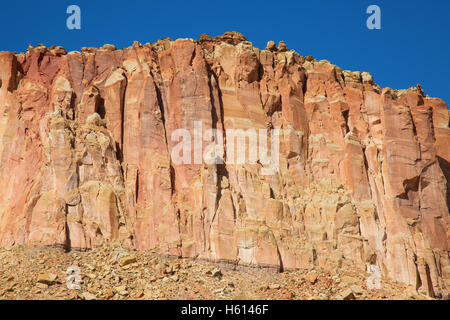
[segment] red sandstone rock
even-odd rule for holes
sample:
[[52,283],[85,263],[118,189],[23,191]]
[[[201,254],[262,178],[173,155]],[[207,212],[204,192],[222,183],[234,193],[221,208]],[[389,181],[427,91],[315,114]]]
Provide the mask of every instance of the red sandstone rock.
[[[120,241],[139,249],[156,248],[163,254],[285,269],[319,266],[329,268],[352,264],[364,269],[370,264],[378,264],[384,276],[418,287],[435,296],[448,294],[450,286],[449,241],[450,171],[450,132],[448,107],[441,99],[425,97],[420,87],[407,90],[380,89],[368,73],[344,71],[324,60],[318,61],[287,50],[258,50],[239,33],[231,32],[219,37],[202,36],[201,41],[163,39],[152,45],[137,45],[118,51],[112,46],[89,48],[67,54],[60,46],[47,49],[40,45],[22,54],[0,52],[0,246],[28,243],[63,246],[69,249],[93,248],[103,241]],[[194,121],[201,121],[203,134],[209,129],[280,129],[280,170],[273,176],[260,175],[260,164],[204,164],[177,165],[171,161],[170,153],[177,143],[171,140],[172,131],[181,128],[194,130]],[[204,152],[206,144],[192,148]],[[224,137],[225,146],[231,142]]]

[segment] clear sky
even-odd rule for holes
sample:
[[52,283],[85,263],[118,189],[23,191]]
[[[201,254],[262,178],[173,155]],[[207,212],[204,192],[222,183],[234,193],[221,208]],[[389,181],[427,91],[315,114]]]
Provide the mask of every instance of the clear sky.
[[[198,39],[201,33],[207,33],[213,36],[222,34],[226,31],[240,31],[257,47],[264,48],[268,40],[284,40],[290,49],[294,49],[302,55],[312,55],[318,59],[326,59],[345,70],[358,70],[371,72],[380,87],[405,88],[420,83],[427,94],[441,98],[450,104],[450,0],[444,0],[300,0],[268,1],[241,0],[213,1],[194,0],[188,1],[170,0],[131,0],[125,1],[83,0],[57,1],[14,0],[2,1],[0,15],[0,50],[23,52],[31,44],[60,45],[71,51],[86,46],[98,47],[110,42],[120,48],[130,46],[135,39],[142,43],[153,42],[164,37]],[[70,30],[66,27],[67,7],[73,3],[81,8],[81,30]],[[373,4],[381,7],[381,30],[370,30],[366,27],[367,7]]]

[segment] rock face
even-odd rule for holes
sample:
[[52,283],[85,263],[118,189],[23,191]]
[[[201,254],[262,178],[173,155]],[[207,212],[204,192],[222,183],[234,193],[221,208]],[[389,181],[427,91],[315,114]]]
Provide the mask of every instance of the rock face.
[[[204,34],[199,41],[184,39],[173,41],[167,38],[152,44],[133,43],[133,47],[117,50],[112,45],[67,53],[60,47],[30,47],[26,53],[0,52],[0,247],[30,243],[83,251],[107,241],[121,243],[140,249],[154,248],[161,254],[285,270],[311,267],[336,268],[350,264],[365,269],[370,265],[377,265],[384,276],[411,285],[437,297],[448,295],[450,286],[449,240],[450,172],[450,133],[448,108],[442,100],[425,96],[420,86],[406,90],[379,89],[369,73],[344,71],[326,61],[301,56],[283,44],[259,51],[239,33],[230,32],[214,39]],[[170,155],[179,142],[172,135],[180,127],[194,133],[196,122],[202,122],[201,134],[213,128],[225,132],[230,129],[280,129],[279,169],[274,175],[262,175],[260,162],[237,164],[227,163],[208,164],[194,160],[191,164],[175,164]],[[215,138],[226,147],[235,137]],[[205,144],[193,145],[192,151],[205,151]]]

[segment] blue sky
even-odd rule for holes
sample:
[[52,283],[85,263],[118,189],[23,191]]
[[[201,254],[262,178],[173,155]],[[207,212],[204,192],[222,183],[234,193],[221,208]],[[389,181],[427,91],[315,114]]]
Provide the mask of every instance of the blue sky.
[[[69,51],[78,50],[84,46],[98,47],[110,42],[118,47],[129,47],[134,39],[143,43],[155,41],[166,36],[173,38],[199,38],[200,33],[207,33],[213,36],[229,31],[240,31],[257,47],[264,48],[268,40],[284,40],[289,48],[294,49],[302,55],[312,55],[318,59],[326,59],[344,69],[370,71],[380,87],[404,88],[420,83],[427,94],[441,98],[450,104],[450,1],[446,0],[341,0],[295,0],[275,1],[231,0],[223,1],[135,0],[123,1],[83,0],[35,1],[24,0],[2,2],[0,14],[0,50],[23,52],[30,44],[61,45]],[[366,8],[373,3],[381,7],[381,30],[369,30],[366,26]],[[81,30],[67,30],[66,25],[66,8],[74,3],[81,8]]]

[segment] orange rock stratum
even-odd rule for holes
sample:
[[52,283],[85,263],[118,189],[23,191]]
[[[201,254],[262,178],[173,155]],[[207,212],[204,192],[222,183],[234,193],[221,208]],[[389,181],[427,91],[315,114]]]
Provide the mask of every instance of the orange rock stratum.
[[[171,40],[167,38],[152,44],[133,43],[132,47],[117,50],[113,45],[67,53],[62,47],[31,46],[26,53],[0,52],[0,247],[27,244],[64,247],[68,250],[83,250],[95,247],[104,241],[117,242],[139,249],[156,249],[160,254],[284,270],[309,267],[336,268],[350,265],[362,269],[377,264],[383,276],[417,287],[435,297],[448,296],[450,287],[449,239],[450,173],[450,141],[449,112],[443,100],[427,97],[419,86],[405,90],[381,89],[367,72],[344,71],[327,61],[304,57],[281,44],[269,43],[266,50],[257,49],[238,32],[230,32],[215,38],[202,34],[200,41],[188,39]],[[201,121],[203,129],[280,129],[279,171],[272,175],[260,175],[261,164],[174,164],[170,155],[174,145],[170,135],[178,128],[193,129],[194,121]]]

